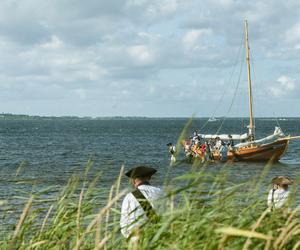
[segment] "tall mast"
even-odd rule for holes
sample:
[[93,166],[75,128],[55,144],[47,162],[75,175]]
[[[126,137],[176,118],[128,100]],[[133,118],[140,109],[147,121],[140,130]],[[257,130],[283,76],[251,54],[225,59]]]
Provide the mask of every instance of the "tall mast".
[[250,119],[249,130],[249,134],[253,140],[254,138],[254,134],[253,117],[252,100],[252,86],[251,82],[250,65],[250,57],[248,41],[248,24],[246,19],[245,22],[245,33],[246,39],[245,37],[246,49],[246,58],[248,73],[248,87],[249,101]]

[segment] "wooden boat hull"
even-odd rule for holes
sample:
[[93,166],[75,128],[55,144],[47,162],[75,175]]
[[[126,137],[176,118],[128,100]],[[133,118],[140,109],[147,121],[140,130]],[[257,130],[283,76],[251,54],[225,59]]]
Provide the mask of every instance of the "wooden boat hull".
[[[228,160],[249,161],[270,161],[270,160],[274,161],[278,161],[287,149],[289,143],[289,139],[281,139],[274,142],[265,144],[258,146],[252,146],[244,147],[237,149],[233,151],[229,151],[227,156]],[[202,157],[202,153],[200,149],[194,146],[190,148],[193,156]],[[220,155],[218,151],[213,152],[214,160],[220,160]],[[191,143],[188,141],[182,141],[183,148]]]
[[285,152],[287,149],[289,141],[290,140],[287,139],[283,140],[278,140],[274,142],[258,146],[246,147],[238,149],[234,151],[234,156],[237,160],[246,161],[267,161],[271,160],[274,161],[278,161]]

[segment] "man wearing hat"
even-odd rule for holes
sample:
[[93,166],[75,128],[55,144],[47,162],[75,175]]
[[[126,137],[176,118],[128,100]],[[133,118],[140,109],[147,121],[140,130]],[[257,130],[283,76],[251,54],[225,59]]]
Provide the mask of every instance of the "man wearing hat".
[[145,166],[138,166],[128,171],[125,175],[130,178],[131,184],[136,189],[132,192],[127,194],[124,199],[122,204],[120,224],[121,228],[121,232],[126,238],[130,238],[135,240],[138,239],[135,234],[139,229],[144,224],[149,221],[157,221],[158,217],[157,212],[163,193],[161,189],[150,185],[149,182],[152,176],[157,171],[153,168]]
[[292,184],[293,184],[293,180],[288,177],[284,176],[278,176],[272,179],[273,188],[269,191],[267,204],[268,202],[268,207],[272,210],[276,209],[281,208],[284,206],[287,201],[289,193],[288,186]]

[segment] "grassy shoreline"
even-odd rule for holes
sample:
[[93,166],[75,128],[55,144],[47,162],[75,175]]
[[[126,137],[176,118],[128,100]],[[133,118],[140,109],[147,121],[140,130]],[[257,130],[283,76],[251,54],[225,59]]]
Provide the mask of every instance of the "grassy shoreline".
[[[266,193],[260,193],[262,183],[271,165],[267,165],[259,177],[240,184],[233,184],[229,182],[229,177],[224,166],[216,175],[206,171],[206,166],[199,167],[195,166],[185,174],[166,181],[163,187],[166,193],[164,200],[165,210],[159,223],[154,225],[149,224],[142,230],[138,249],[300,249],[300,206],[296,206],[296,194],[299,181],[292,187],[289,208],[282,209],[271,213],[267,211],[266,200]],[[84,173],[70,178],[68,184],[62,188],[59,194],[49,199],[42,199],[43,192],[28,195],[23,209],[20,213],[14,227],[2,233],[0,244],[0,249],[125,249],[129,246],[127,240],[122,237],[119,226],[120,206],[122,199],[128,190],[121,190],[121,180],[124,170],[122,166],[119,176],[112,185],[105,202],[100,206],[98,201],[102,191],[96,186],[101,180],[100,175],[89,181],[86,177],[93,163],[89,162]],[[4,219],[9,219],[9,214]]]

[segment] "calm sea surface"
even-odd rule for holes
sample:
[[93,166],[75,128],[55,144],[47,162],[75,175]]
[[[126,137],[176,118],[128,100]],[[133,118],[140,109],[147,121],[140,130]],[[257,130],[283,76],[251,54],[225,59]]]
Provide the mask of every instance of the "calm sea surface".
[[[33,190],[46,188],[52,186],[60,187],[64,185],[72,174],[82,172],[86,163],[91,157],[94,161],[94,165],[88,177],[93,178],[97,173],[102,172],[101,184],[104,189],[109,187],[117,177],[122,163],[126,170],[137,164],[149,164],[157,167],[158,172],[153,181],[159,185],[165,177],[169,164],[169,158],[166,143],[176,141],[188,119],[178,119],[94,120],[40,120],[0,120],[0,127],[0,191],[0,200],[6,200],[10,207],[23,203],[18,201],[17,196],[25,196]],[[278,175],[287,175],[294,178],[300,173],[300,140],[295,140],[290,142],[289,148],[285,155],[280,162],[272,166],[268,178]],[[227,167],[231,177],[237,183],[260,174],[265,164],[261,163],[253,163],[235,162]],[[221,133],[244,133],[249,120],[243,119],[228,119],[223,124]],[[273,133],[274,127],[278,125],[276,119],[257,119],[256,124],[257,137],[265,136]],[[286,135],[300,135],[300,119],[279,119],[279,124]],[[180,175],[189,171],[190,165],[182,163],[172,168],[170,173],[171,177]],[[206,133],[215,133],[222,122],[210,122],[201,132]],[[195,119],[190,129],[190,133],[195,129],[201,128],[207,119]],[[222,166],[217,163],[209,166],[210,171],[218,171]],[[16,175],[17,170],[22,162],[18,175]],[[122,184],[126,185],[125,177]]]

